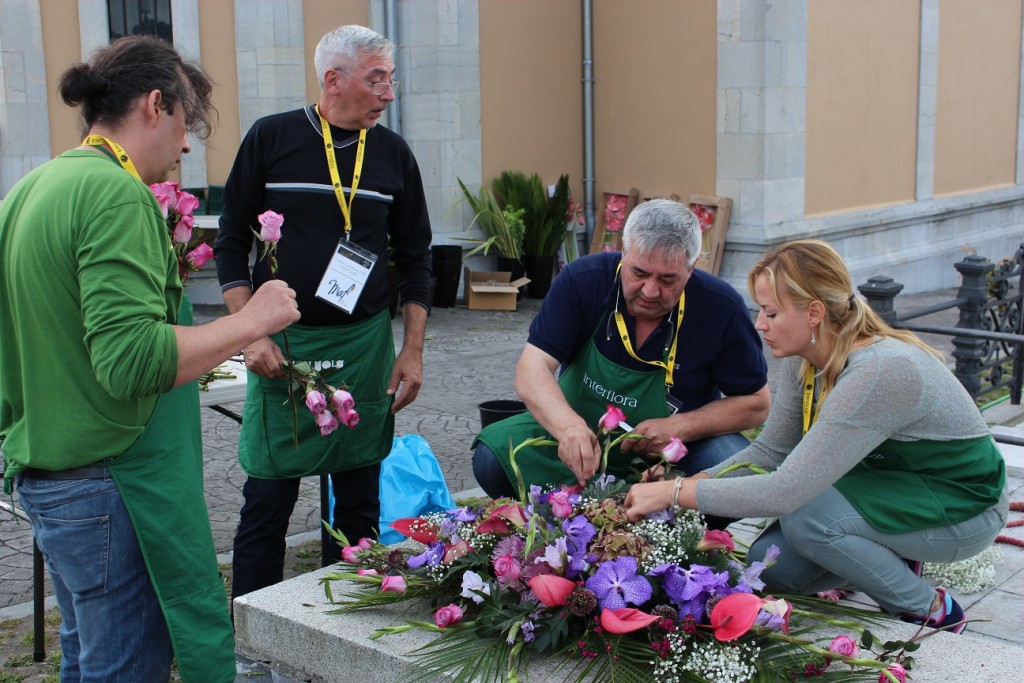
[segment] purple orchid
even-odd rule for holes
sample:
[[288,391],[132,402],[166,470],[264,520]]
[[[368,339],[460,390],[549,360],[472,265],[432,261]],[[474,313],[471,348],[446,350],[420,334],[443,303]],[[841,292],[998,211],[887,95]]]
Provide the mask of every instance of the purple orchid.
[[409,557],[407,563],[410,568],[415,569],[419,568],[425,565],[431,566],[435,566],[440,563],[444,556],[445,552],[445,543],[442,541],[436,541],[429,544],[423,553]]
[[449,516],[456,521],[466,523],[475,521],[479,514],[469,507],[461,507],[455,509],[446,511]]
[[586,588],[590,590],[597,596],[599,606],[603,609],[607,608],[612,610],[624,608],[627,603],[640,606],[651,598],[653,590],[649,581],[643,576],[637,574],[637,561],[635,557],[625,556],[599,564],[597,570],[586,582]]

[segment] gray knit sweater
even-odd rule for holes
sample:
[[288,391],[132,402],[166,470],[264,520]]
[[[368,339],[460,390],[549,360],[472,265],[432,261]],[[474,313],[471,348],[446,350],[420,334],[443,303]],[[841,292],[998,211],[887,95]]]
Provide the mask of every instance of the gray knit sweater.
[[752,462],[770,471],[767,475],[745,476],[752,473],[744,468],[719,479],[698,480],[696,487],[698,508],[706,514],[734,517],[780,517],[806,504],[838,480],[887,439],[949,441],[979,438],[989,434],[987,425],[967,392],[942,363],[919,347],[887,337],[850,354],[847,365],[818,412],[817,422],[802,436],[802,381],[799,357],[787,358],[781,367],[772,407],[765,427],[753,444],[723,463],[706,471],[713,476],[729,464]]

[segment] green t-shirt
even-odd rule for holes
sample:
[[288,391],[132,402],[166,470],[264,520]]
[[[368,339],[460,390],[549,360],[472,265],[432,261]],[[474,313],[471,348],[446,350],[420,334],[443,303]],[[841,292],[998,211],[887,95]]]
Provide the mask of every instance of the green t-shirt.
[[71,150],[31,172],[15,185],[0,206],[0,433],[10,475],[25,466],[53,469],[77,467],[122,453],[138,439],[154,408],[158,394],[172,389],[177,369],[177,347],[173,327],[183,292],[163,217],[151,191],[109,157],[94,150]]

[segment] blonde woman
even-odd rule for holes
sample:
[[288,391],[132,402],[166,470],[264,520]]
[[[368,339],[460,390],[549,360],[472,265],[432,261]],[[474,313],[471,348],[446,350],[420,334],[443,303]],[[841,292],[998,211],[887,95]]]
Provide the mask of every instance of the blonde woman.
[[[749,275],[748,286],[760,310],[755,324],[775,358],[784,358],[766,427],[752,445],[721,464],[691,478],[636,484],[625,501],[630,519],[673,506],[697,509],[707,514],[737,517],[777,517],[752,545],[751,557],[762,557],[772,544],[782,550],[778,562],[762,575],[771,590],[807,594],[838,588],[862,590],[887,611],[909,621],[961,632],[966,624],[962,608],[941,588],[934,588],[920,578],[920,562],[948,562],[973,557],[991,544],[1006,522],[1005,465],[973,400],[941,361],[941,355],[909,332],[891,329],[854,293],[848,271],[837,253],[824,241],[802,240],[782,244],[765,254]],[[745,467],[715,478],[725,467],[750,462],[768,472],[756,475]]]

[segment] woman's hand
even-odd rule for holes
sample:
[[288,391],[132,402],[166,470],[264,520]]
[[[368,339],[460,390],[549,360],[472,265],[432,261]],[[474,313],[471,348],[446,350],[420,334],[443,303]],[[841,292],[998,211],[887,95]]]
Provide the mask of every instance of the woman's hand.
[[639,521],[649,514],[669,508],[672,504],[671,498],[675,481],[667,480],[634,484],[627,495],[624,503],[628,520],[632,522]]

